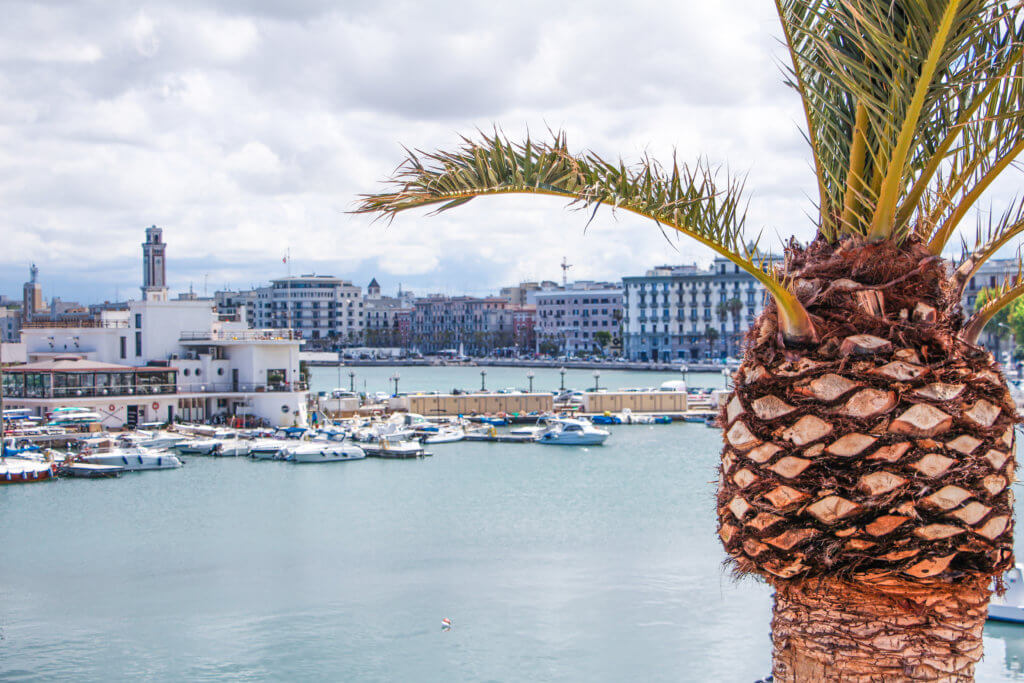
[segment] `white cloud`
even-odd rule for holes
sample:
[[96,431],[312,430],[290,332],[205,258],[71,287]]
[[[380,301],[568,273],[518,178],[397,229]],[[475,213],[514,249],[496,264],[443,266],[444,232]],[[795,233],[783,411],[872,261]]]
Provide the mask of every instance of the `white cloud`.
[[[0,243],[0,293],[16,294],[29,260],[39,261],[44,279],[68,284],[64,296],[111,297],[115,277],[124,293],[139,283],[122,281],[125,272],[138,272],[141,230],[154,222],[166,228],[172,282],[256,283],[282,273],[281,254],[291,247],[295,269],[358,278],[380,274],[382,283],[413,282],[419,290],[487,292],[521,278],[559,278],[562,255],[574,263],[573,278],[614,279],[663,263],[707,260],[711,253],[687,240],[666,241],[656,227],[631,216],[602,211],[585,235],[586,215],[566,211],[558,200],[527,198],[482,199],[444,216],[402,215],[389,227],[348,213],[358,193],[374,191],[402,157],[401,144],[426,149],[457,144],[459,134],[498,124],[512,137],[545,135],[547,127],[567,129],[571,144],[607,155],[704,158],[747,176],[750,228],[778,247],[777,235],[810,238],[813,178],[798,126],[803,117],[796,95],[783,86],[775,60],[783,56],[771,4],[711,0],[702,3],[614,2],[407,3],[239,0],[155,0],[140,11],[106,3],[13,3],[0,26]],[[997,209],[1015,190],[1011,181],[993,189]]]

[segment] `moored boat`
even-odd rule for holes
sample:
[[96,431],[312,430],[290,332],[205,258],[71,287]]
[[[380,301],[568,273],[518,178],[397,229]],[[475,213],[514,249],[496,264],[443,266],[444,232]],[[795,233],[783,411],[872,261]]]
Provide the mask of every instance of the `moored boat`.
[[1005,594],[1001,596],[994,592],[991,597],[988,609],[988,620],[1001,621],[1024,624],[1024,568],[1018,564],[1004,574],[1003,581],[1006,588]]
[[353,444],[339,443],[310,442],[297,447],[285,449],[289,454],[288,460],[297,463],[322,463],[364,459],[367,455],[362,448]]
[[53,463],[34,460],[8,457],[10,458],[0,458],[0,484],[31,483],[36,483],[53,479],[55,475],[55,467]]
[[137,448],[118,449],[107,452],[82,454],[78,459],[82,462],[94,464],[120,466],[126,471],[136,471],[174,469],[182,467],[183,463],[176,455],[166,451],[149,451],[145,449]]
[[386,439],[382,439],[378,441],[362,445],[363,452],[369,457],[403,459],[408,458],[414,458],[429,455],[419,443],[412,441],[403,440],[393,441]]
[[121,466],[98,464],[72,461],[61,465],[57,468],[57,473],[61,476],[76,478],[106,478],[117,477],[125,470]]
[[587,421],[576,419],[561,418],[548,420],[548,427],[537,436],[537,443],[548,445],[602,445],[606,439],[610,436],[610,432],[596,428]]

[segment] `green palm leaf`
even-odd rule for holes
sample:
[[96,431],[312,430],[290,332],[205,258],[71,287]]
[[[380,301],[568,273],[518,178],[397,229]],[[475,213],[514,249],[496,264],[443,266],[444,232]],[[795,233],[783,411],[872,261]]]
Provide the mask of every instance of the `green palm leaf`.
[[760,281],[778,302],[786,337],[795,340],[814,338],[812,322],[794,295],[756,257],[756,245],[747,245],[744,234],[746,215],[742,180],[728,177],[719,183],[719,173],[703,160],[691,168],[674,160],[668,169],[647,156],[635,165],[607,161],[591,151],[575,155],[569,152],[565,133],[557,133],[550,144],[531,141],[513,143],[498,132],[475,141],[464,137],[462,146],[455,151],[411,152],[397,169],[387,192],[361,195],[356,213],[371,213],[392,220],[399,212],[414,208],[439,205],[436,212],[446,211],[479,196],[518,193],[541,194],[565,197],[575,208],[596,210],[603,205],[636,213],[697,240],[733,262]]
[[[800,91],[808,123],[808,133],[822,189],[820,231],[831,240],[839,233],[901,240],[912,234],[932,236],[933,251],[939,253],[959,219],[1020,150],[1021,130],[1024,18],[1020,3],[988,0],[778,0],[777,4],[793,62],[790,83]],[[934,196],[952,195],[955,206],[938,218],[920,213],[930,189]]]

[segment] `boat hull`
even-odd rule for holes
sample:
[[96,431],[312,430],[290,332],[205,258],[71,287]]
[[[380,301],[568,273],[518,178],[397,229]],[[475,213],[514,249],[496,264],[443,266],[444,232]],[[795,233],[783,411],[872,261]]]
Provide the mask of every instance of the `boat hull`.
[[36,483],[52,480],[56,476],[53,467],[49,464],[31,461],[16,462],[8,461],[0,461],[0,485],[26,483]]
[[998,621],[1024,624],[1024,607],[1008,605],[990,603],[988,610],[988,619],[994,621]]
[[87,463],[102,465],[120,466],[124,471],[139,471],[173,469],[181,468],[184,463],[175,455],[166,453],[145,455],[133,454],[98,454],[83,456],[81,460]]
[[543,435],[537,440],[537,443],[545,445],[574,446],[591,446],[602,445],[608,436],[601,435],[565,436]]
[[290,459],[296,463],[303,463],[307,464],[318,463],[336,462],[365,459],[367,454],[360,448],[353,447],[344,449],[335,449],[327,448],[317,453],[297,453]]

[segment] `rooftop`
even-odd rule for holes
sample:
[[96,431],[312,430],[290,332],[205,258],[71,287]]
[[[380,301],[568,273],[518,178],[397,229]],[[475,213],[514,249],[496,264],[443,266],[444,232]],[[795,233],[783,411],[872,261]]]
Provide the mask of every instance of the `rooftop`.
[[4,372],[134,372],[147,370],[165,372],[174,368],[163,367],[143,368],[131,366],[106,363],[85,359],[79,356],[58,356],[51,359],[6,368]]

